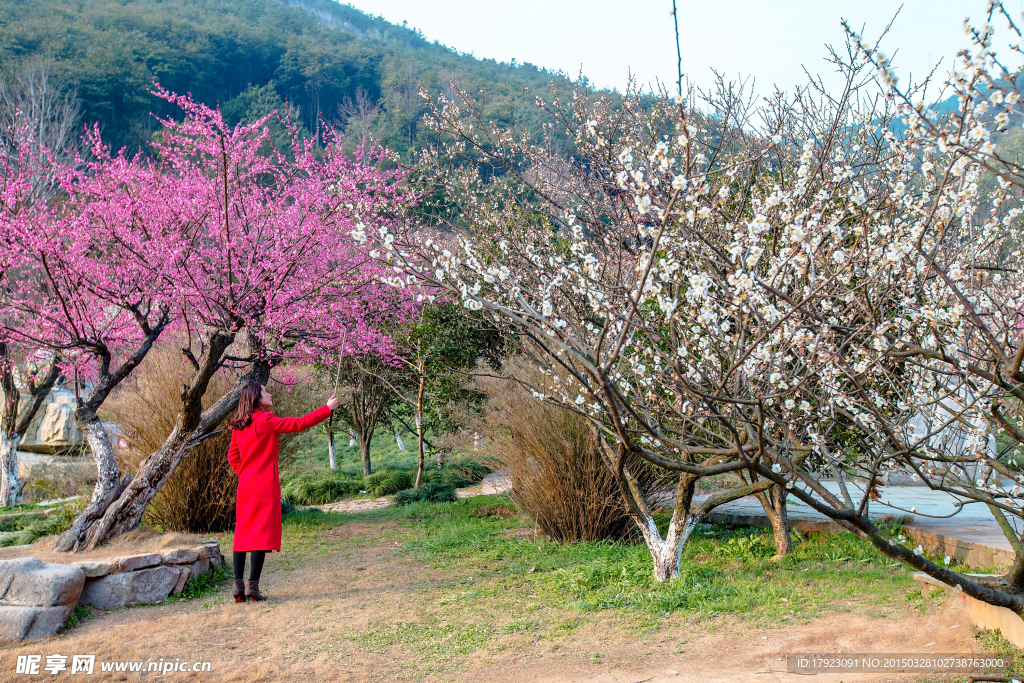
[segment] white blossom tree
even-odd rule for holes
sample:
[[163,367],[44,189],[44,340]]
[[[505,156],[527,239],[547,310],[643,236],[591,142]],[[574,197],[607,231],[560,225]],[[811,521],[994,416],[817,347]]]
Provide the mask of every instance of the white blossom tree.
[[[658,580],[677,574],[679,553],[691,529],[711,509],[738,496],[772,493],[767,505],[783,521],[786,491],[870,540],[879,550],[987,602],[1023,612],[1024,561],[1019,560],[1007,576],[983,580],[956,573],[889,537],[867,514],[869,499],[886,470],[901,469],[963,502],[988,505],[1019,549],[1021,474],[1014,454],[1024,438],[1020,415],[1024,389],[1019,198],[1024,176],[1016,162],[999,156],[994,135],[1022,115],[1013,71],[994,58],[989,26],[971,32],[974,45],[939,93],[930,81],[900,89],[888,59],[852,32],[846,50],[831,53],[847,81],[838,96],[815,83],[791,96],[778,94],[756,105],[737,87],[720,81],[714,92],[677,97],[632,91],[620,101],[595,100],[584,91],[540,105],[550,114],[544,141],[523,140],[482,120],[466,92],[432,102],[427,121],[438,133],[439,147],[423,155],[423,173],[444,187],[432,225],[410,223],[406,232],[371,235],[396,273],[391,284],[441,287],[458,294],[468,308],[485,311],[519,328],[551,382],[534,393],[586,416],[599,434],[606,461],[651,551]],[[648,467],[676,474],[675,509],[666,534],[659,532],[639,471]],[[744,484],[693,506],[697,478],[731,472]],[[942,100],[949,91],[959,96],[960,111],[939,118],[918,102]],[[821,482],[827,476],[839,482],[838,491]]]

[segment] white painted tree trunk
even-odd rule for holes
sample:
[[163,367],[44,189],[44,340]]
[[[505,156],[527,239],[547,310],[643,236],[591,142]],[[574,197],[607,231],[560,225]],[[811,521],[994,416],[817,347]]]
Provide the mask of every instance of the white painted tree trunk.
[[654,566],[654,579],[660,583],[678,577],[680,570],[680,563],[682,551],[689,537],[699,521],[695,516],[687,515],[686,519],[679,525],[674,519],[669,528],[666,537],[662,538],[652,517],[647,517],[642,524],[637,521],[645,542],[652,557]]
[[396,440],[397,446],[399,451],[405,451],[406,449],[403,441],[400,435],[396,432],[394,433]]
[[350,430],[349,432],[350,438],[349,444],[348,445],[350,448],[358,445],[357,439],[356,438],[354,432]]
[[330,470],[337,470],[337,463],[335,446],[334,433],[330,431],[328,435],[329,439],[328,447],[329,461]]
[[0,506],[12,506],[20,504],[23,498],[24,481],[19,477],[18,466],[17,447],[20,439],[18,435],[10,436],[6,434],[0,434]]

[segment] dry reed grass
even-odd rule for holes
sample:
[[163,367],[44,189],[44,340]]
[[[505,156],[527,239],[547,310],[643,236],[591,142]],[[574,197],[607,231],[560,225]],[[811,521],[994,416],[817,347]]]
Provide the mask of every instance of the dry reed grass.
[[25,475],[24,502],[30,504],[45,500],[64,498],[77,495],[90,495],[96,478],[96,471],[94,461],[87,454],[82,456],[48,456],[55,458],[56,462],[30,467]]
[[[119,426],[128,447],[119,452],[118,463],[124,473],[134,473],[143,459],[159,448],[173,429],[180,409],[180,394],[191,370],[175,344],[168,342],[154,348],[133,375],[106,404],[104,418]],[[231,433],[225,424],[221,434],[202,443],[180,465],[154,499],[146,513],[145,521],[171,531],[206,533],[232,529],[234,524],[237,478],[226,459]],[[204,410],[231,387],[231,378],[218,374],[212,381],[203,402]]]
[[[491,377],[480,377],[476,387],[488,398],[482,426],[495,467],[506,473],[512,485],[510,496],[523,513],[535,523],[546,536],[559,541],[591,541],[619,538],[627,536],[631,524],[612,475],[601,460],[590,428],[585,419],[568,410],[540,401],[521,385],[513,381]],[[521,359],[512,359],[505,363],[505,372],[527,382],[535,382],[539,379],[537,370]]]

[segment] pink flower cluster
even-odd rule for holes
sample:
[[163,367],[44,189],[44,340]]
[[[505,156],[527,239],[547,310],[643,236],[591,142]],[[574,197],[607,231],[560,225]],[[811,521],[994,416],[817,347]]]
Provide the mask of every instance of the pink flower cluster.
[[[352,235],[384,228],[415,198],[402,189],[403,171],[384,169],[390,152],[367,144],[346,155],[340,135],[328,129],[318,145],[300,137],[287,118],[273,114],[249,125],[227,126],[219,111],[157,87],[153,94],[178,105],[185,116],[180,121],[164,120],[149,155],[116,153],[102,143],[97,128],[86,132],[91,158],[61,165],[53,155],[42,164],[26,145],[0,157],[0,262],[5,284],[0,307],[0,332],[7,341],[55,351],[81,376],[103,376],[137,352],[153,332],[177,328],[191,339],[207,337],[215,329],[233,334],[236,341],[230,355],[240,360],[307,360],[337,355],[342,338],[349,353],[394,354],[382,324],[411,313],[413,302],[381,282],[383,273]],[[60,187],[54,201],[33,203],[31,189],[44,172]],[[291,135],[289,144],[278,148],[269,135],[270,117],[277,117]]]

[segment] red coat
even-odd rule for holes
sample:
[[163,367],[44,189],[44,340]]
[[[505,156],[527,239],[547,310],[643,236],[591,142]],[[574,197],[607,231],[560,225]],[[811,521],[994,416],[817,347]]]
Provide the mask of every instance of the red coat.
[[233,551],[274,550],[280,552],[282,535],[281,496],[278,463],[279,435],[283,433],[298,432],[311,428],[330,417],[331,411],[326,405],[302,417],[279,417],[268,411],[260,410],[253,413],[251,425],[241,430],[233,430],[228,456],[229,462],[239,478],[237,493],[235,533],[233,543]]

